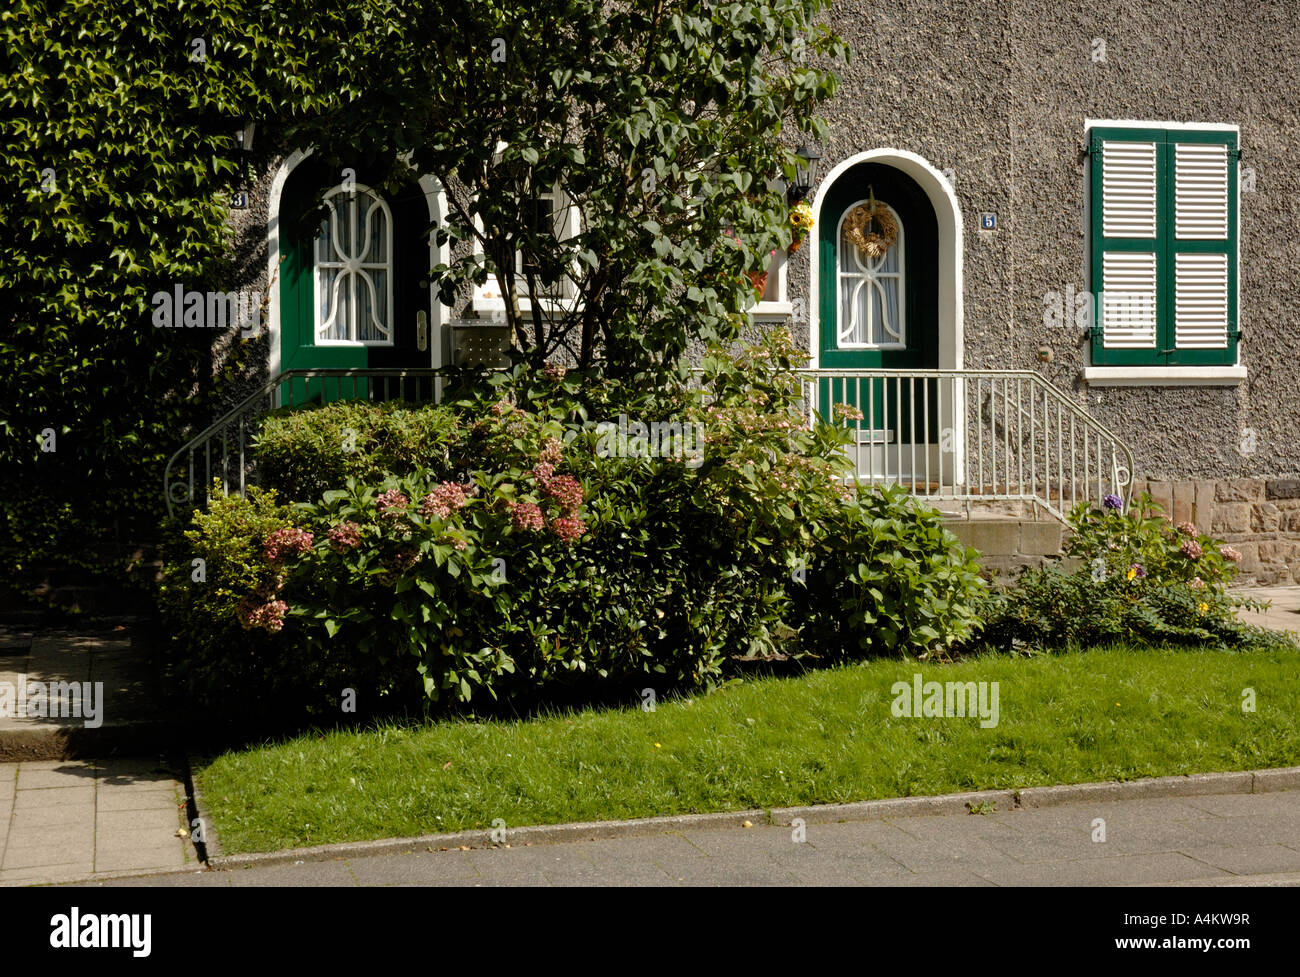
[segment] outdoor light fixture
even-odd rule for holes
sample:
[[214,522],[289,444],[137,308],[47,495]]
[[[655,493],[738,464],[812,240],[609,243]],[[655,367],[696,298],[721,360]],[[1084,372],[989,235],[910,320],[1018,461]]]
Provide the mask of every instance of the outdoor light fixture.
[[236,149],[243,152],[251,152],[253,144],[256,125],[256,121],[246,120],[241,120],[238,124],[238,128],[233,132],[236,142]]
[[804,199],[810,191],[816,175],[817,164],[822,157],[815,147],[805,143],[795,152],[803,164],[796,164],[796,173],[795,182],[789,187],[788,195],[791,202],[796,202]]

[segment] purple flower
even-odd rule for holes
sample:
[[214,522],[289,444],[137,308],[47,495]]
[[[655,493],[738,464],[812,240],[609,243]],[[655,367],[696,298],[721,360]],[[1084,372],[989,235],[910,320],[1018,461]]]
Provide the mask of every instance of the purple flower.
[[1114,511],[1122,509],[1123,505],[1122,499],[1118,495],[1112,494],[1106,494],[1103,499],[1103,504],[1106,509]]

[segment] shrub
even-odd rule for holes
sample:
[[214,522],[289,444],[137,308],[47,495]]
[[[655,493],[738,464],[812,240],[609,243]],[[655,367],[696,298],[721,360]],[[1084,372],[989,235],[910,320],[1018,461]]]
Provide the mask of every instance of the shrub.
[[985,624],[972,644],[1004,650],[1061,650],[1068,647],[1117,642],[1206,646],[1241,649],[1274,645],[1278,636],[1238,620],[1238,609],[1264,607],[1257,601],[1228,593],[1226,584],[1236,575],[1235,551],[1186,524],[1173,527],[1145,493],[1125,512],[1118,497],[1108,496],[1100,508],[1083,503],[1074,509],[1068,521],[1073,532],[1065,551],[1082,562],[1069,574],[1054,568],[1026,570],[1013,588],[993,596],[980,611]]
[[944,527],[941,515],[896,486],[857,494],[829,524],[828,531],[814,549],[800,605],[804,626],[800,642],[809,649],[839,659],[867,654],[923,654],[946,649],[969,638],[980,623],[976,609],[987,594],[975,551],[966,548]]
[[1099,579],[1119,575],[1127,580],[1142,579],[1153,585],[1189,584],[1197,579],[1209,589],[1221,591],[1235,578],[1240,554],[1209,535],[1199,533],[1191,523],[1183,523],[1175,527],[1149,495],[1143,493],[1125,510],[1118,496],[1107,496],[1100,507],[1087,503],[1077,504],[1067,521],[1072,531],[1065,548],[1066,554],[1083,561],[1092,577]]
[[[184,695],[217,711],[247,713],[303,704],[302,694],[319,688],[327,681],[320,660],[308,654],[302,632],[282,616],[293,596],[282,561],[268,560],[266,543],[281,533],[298,531],[291,508],[278,503],[274,493],[250,488],[247,498],[223,497],[215,490],[209,510],[194,513],[192,528],[168,545],[160,594],[160,610],[165,633],[170,636],[167,654],[170,673]],[[283,629],[271,626],[285,619]]]
[[344,401],[306,409],[300,408],[274,413],[265,418],[252,446],[262,485],[276,489],[282,499],[297,502],[315,501],[327,490],[340,488],[350,477],[364,483],[377,483],[390,474],[409,474],[423,468],[446,469],[450,453],[463,435],[456,414],[450,407],[432,405],[413,407],[397,402],[375,404],[364,401]]
[[[242,595],[231,594],[218,610],[241,618],[271,640],[302,640],[316,667],[304,672],[399,701],[415,686],[430,700],[476,701],[481,695],[523,697],[569,691],[598,695],[621,683],[706,689],[723,680],[739,659],[847,657],[886,652],[922,654],[962,638],[972,626],[971,602],[984,593],[973,564],[934,514],[897,490],[857,496],[843,484],[845,429],[806,416],[791,368],[797,355],[787,334],[731,354],[713,348],[704,361],[704,383],[648,392],[585,384],[557,369],[498,378],[479,397],[452,406],[460,420],[404,420],[405,430],[432,430],[440,441],[361,459],[343,458],[334,448],[345,418],[363,425],[371,414],[313,411],[296,427],[275,429],[273,455],[289,459],[302,435],[312,456],[357,472],[413,465],[368,480],[353,474],[317,499],[239,529]],[[636,437],[636,423],[670,422],[683,437],[658,451]],[[310,471],[295,458],[274,469],[280,484],[306,492]],[[222,517],[193,529],[213,549],[238,505],[224,504]],[[631,439],[620,440],[614,411],[633,415]],[[279,583],[270,601],[267,580]]]

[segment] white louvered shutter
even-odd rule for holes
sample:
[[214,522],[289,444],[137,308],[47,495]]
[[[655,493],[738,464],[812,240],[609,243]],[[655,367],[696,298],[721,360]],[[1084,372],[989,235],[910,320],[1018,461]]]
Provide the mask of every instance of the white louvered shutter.
[[[1154,142],[1129,142],[1106,140],[1101,145],[1101,220],[1103,241],[1099,309],[1103,346],[1116,349],[1154,349],[1157,344],[1157,292],[1160,269],[1158,242],[1158,144]],[[1106,246],[1122,241],[1128,246],[1122,250]]]
[[[1226,349],[1229,342],[1229,216],[1229,152],[1224,143],[1173,143],[1174,170],[1173,301],[1175,347],[1181,349]],[[1186,242],[1206,242],[1194,251]]]

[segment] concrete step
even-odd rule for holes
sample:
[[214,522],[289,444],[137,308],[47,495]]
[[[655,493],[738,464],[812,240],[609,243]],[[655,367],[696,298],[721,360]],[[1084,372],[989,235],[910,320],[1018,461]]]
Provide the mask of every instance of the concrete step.
[[1031,519],[986,514],[978,518],[949,517],[944,519],[945,527],[966,545],[979,551],[981,565],[996,579],[1012,578],[1021,568],[1030,567],[1038,568],[1055,565],[1068,570],[1075,562],[1063,556],[1062,548],[1069,529],[1057,520],[1045,518]]

